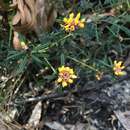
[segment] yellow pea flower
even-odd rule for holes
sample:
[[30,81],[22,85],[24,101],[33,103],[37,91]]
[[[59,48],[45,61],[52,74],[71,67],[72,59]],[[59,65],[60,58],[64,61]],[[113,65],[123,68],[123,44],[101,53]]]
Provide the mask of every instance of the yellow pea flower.
[[74,13],[72,13],[68,16],[70,17],[68,18],[65,17],[63,20],[64,24],[62,25],[61,23],[61,26],[66,30],[64,31],[70,32],[74,31],[78,28],[84,28],[85,19],[81,19],[80,21],[81,14],[79,13],[75,16],[77,17],[74,17]]
[[123,61],[118,61],[118,63],[115,59],[113,69],[115,75],[118,76],[122,76],[126,75],[126,72],[122,70],[126,67],[125,66],[121,64],[123,64]]
[[72,68],[68,67],[67,67],[62,66],[58,68],[59,73],[58,76],[57,82],[62,84],[63,87],[67,87],[68,85],[73,83],[73,80],[77,78],[78,77],[74,74],[74,70]]

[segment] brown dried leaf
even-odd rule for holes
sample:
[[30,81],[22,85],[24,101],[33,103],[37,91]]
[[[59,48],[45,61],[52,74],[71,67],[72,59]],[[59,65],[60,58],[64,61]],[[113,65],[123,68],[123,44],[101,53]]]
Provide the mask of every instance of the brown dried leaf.
[[49,0],[37,0],[36,2],[36,6],[37,22],[35,27],[35,31],[38,35],[44,32],[44,31],[48,31],[53,25],[53,23],[54,23],[57,16],[57,12],[53,5],[52,3],[51,5],[51,0],[49,3]]
[[35,31],[39,33],[43,32],[49,29],[53,24],[57,15],[56,16],[56,11],[53,5],[54,4],[50,4],[49,0],[17,0],[13,0],[13,5],[17,6],[16,7],[16,12],[17,12],[13,19],[13,23],[14,29],[15,30],[19,32],[26,33],[29,31]]
[[18,7],[20,14],[21,20],[21,24],[25,24],[25,15],[24,10],[23,6],[24,8],[24,4],[23,0],[18,0],[18,4],[19,2]]
[[34,111],[33,109],[32,114],[28,122],[27,126],[28,128],[28,126],[31,127],[35,128],[39,125],[41,116],[42,108],[42,103],[43,102],[39,101],[34,108]]
[[15,18],[16,16],[14,16],[13,21],[13,23],[14,29],[18,31],[19,32],[21,32],[26,33],[28,29],[29,30],[32,29],[36,20],[37,19],[33,19],[36,18],[35,11],[35,4],[34,0],[25,0],[27,1],[23,0],[17,0],[12,2],[15,2],[12,4],[16,6],[17,13],[18,12],[20,12],[15,14],[20,16],[17,16],[18,18],[20,17],[20,19],[19,20]]
[[55,9],[54,8],[51,8],[50,12],[49,10],[49,14],[47,18],[47,25],[48,27],[46,28],[49,28],[54,25],[52,24],[54,23],[57,16],[57,13]]
[[25,14],[29,17],[25,17],[25,21],[28,21],[28,23],[31,23],[32,20],[30,10],[28,10],[27,6],[24,6],[24,10]]
[[20,41],[18,32],[14,31],[13,42],[13,46],[15,50],[27,50],[28,48],[28,47],[25,43]]
[[17,50],[21,50],[22,49],[19,38],[18,37],[18,32],[14,31],[13,42],[13,47]]
[[14,17],[12,22],[14,26],[15,25],[19,23],[18,22],[20,21],[20,12],[18,10],[16,14]]

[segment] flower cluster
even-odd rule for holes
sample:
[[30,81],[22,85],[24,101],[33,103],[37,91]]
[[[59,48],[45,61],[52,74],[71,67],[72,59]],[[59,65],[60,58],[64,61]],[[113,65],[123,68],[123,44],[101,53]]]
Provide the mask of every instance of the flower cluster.
[[[74,13],[70,13],[68,19],[66,16],[63,20],[64,23],[60,25],[66,30],[64,31],[70,32],[74,31],[79,28],[84,28],[85,24],[85,19],[81,19],[81,15],[79,12],[75,17]],[[63,87],[65,87],[73,83],[73,80],[77,78],[77,77],[74,73],[73,69],[69,67],[61,66],[63,67],[59,67],[58,70],[59,72],[57,82],[61,84],[62,84]],[[126,66],[124,66],[122,61],[116,61],[115,59],[114,63],[113,68],[112,68],[115,75],[117,76],[121,76],[126,75],[126,72],[124,71],[125,67]],[[96,75],[95,76],[97,80],[101,80],[103,78],[103,74],[105,73],[98,71],[96,70],[98,69],[95,69],[90,66],[86,65],[86,66],[95,71],[96,71]]]
[[68,16],[70,17],[68,18],[65,17],[63,20],[64,24],[62,25],[61,26],[66,30],[64,31],[71,32],[78,28],[84,28],[85,19],[81,19],[80,21],[81,14],[79,13],[75,16],[77,17],[74,17],[74,13],[72,13]]
[[121,61],[117,62],[115,59],[113,69],[115,75],[118,76],[122,76],[126,74],[126,72],[122,70],[126,67],[123,65],[122,66],[123,62]]
[[103,72],[98,71],[95,76],[97,80],[101,80],[103,76]]
[[65,67],[63,66],[58,68],[59,74],[57,82],[62,84],[63,87],[69,86],[68,85],[73,83],[74,82],[72,81],[78,77],[74,74],[74,70],[72,68],[68,67]]

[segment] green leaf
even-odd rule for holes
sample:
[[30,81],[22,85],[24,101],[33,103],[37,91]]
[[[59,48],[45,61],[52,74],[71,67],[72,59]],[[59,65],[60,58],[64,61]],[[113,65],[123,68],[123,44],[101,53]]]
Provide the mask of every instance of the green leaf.
[[23,51],[10,51],[6,60],[16,59],[21,58],[21,55],[22,57],[24,53],[25,55],[25,52]]
[[23,73],[27,67],[28,63],[28,57],[26,56],[19,61],[20,63],[18,66],[17,70],[16,71],[16,75],[20,74],[18,73]]
[[33,55],[32,56],[32,60],[37,63],[42,64],[42,60],[40,60],[37,56]]
[[122,25],[121,27],[120,25],[120,29],[125,32],[129,37],[130,35],[130,29],[129,29]]
[[65,57],[63,53],[62,52],[60,59],[61,57],[61,65],[64,65],[65,63]]

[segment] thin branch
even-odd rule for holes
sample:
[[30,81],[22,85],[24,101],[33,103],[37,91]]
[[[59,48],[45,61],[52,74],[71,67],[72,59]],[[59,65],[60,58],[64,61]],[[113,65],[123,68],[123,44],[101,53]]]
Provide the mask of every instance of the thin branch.
[[[20,104],[32,102],[36,102],[46,100],[53,98],[64,97],[68,95],[68,91],[64,91],[64,92],[60,94],[58,93],[52,94],[41,96],[30,98],[23,100],[19,100],[18,102],[18,100],[13,103],[18,104]],[[12,104],[12,103],[11,102],[11,104]]]
[[130,76],[128,75],[126,76],[125,76],[119,79],[120,80],[112,81],[107,82],[109,81],[98,82],[94,83],[97,85],[93,86],[95,85],[90,85],[86,84],[83,88],[84,89],[72,91],[71,92],[69,91],[64,91],[61,93],[52,93],[48,95],[44,95],[30,98],[23,100],[16,100],[13,102],[9,103],[9,105],[20,104],[29,103],[33,102],[44,101],[50,99],[62,97],[64,97],[71,93],[72,94],[81,94],[92,91],[99,90],[101,87],[102,89],[104,85],[105,87],[109,85],[110,88],[110,86],[123,81],[129,79]]

